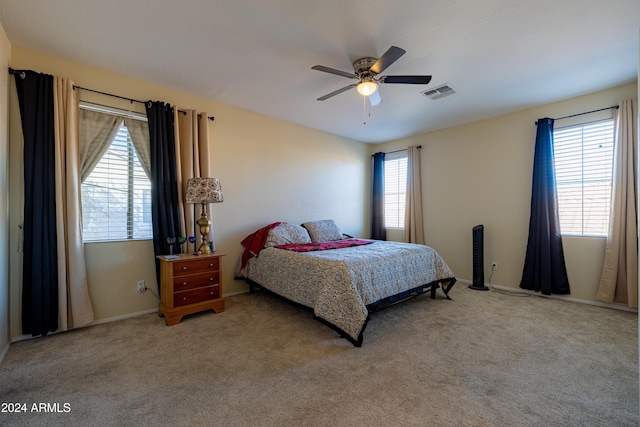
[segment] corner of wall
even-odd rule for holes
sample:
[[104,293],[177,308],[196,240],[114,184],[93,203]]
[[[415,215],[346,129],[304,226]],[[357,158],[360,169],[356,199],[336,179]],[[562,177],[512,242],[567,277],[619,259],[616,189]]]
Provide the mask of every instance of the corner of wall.
[[[0,228],[0,235],[8,236],[9,221],[8,216],[9,197],[8,172],[9,164],[8,157],[8,122],[10,78],[7,69],[10,65],[11,45],[0,22],[0,64],[4,65],[6,71],[0,73],[0,153],[5,154],[0,156]],[[0,240],[0,326],[0,364],[4,358],[10,346],[9,327],[9,268],[8,238]]]

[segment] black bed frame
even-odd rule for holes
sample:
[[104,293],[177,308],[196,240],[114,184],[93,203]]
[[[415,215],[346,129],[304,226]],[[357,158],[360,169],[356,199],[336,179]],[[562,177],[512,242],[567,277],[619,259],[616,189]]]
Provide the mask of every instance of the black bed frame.
[[[431,299],[435,299],[437,289],[441,287],[445,295],[446,299],[451,300],[448,294],[456,282],[456,277],[438,280],[424,285],[422,285],[365,306],[369,313],[357,340],[354,339],[340,328],[325,320],[314,315],[313,318],[329,327],[339,333],[341,337],[346,339],[357,347],[361,347],[363,342],[363,335],[369,320],[371,314],[391,306],[423,294],[430,291]],[[243,278],[249,285],[250,293],[255,293],[256,289],[260,289],[289,303],[309,311],[313,312],[313,308],[304,305],[293,301],[274,292],[247,278]]]

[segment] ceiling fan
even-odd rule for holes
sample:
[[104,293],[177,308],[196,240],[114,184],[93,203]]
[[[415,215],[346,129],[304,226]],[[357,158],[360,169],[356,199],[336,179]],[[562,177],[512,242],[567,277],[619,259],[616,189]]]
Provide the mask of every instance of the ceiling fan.
[[379,83],[392,84],[428,84],[432,76],[424,75],[380,76],[381,73],[407,52],[403,49],[392,45],[380,58],[365,57],[357,60],[353,63],[354,73],[347,72],[320,65],[313,66],[312,69],[337,75],[352,79],[358,79],[359,83],[354,83],[325,95],[316,100],[323,101],[350,89],[356,87],[358,92],[369,99],[371,105],[379,105],[382,101],[378,88]]

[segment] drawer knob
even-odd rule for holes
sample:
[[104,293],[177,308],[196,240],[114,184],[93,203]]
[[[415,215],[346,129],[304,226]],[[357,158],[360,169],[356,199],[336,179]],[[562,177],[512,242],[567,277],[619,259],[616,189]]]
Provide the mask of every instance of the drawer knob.
[[186,280],[185,282],[183,282],[182,281],[181,286],[186,286],[187,284]]
[[215,279],[212,277],[210,277],[209,280],[212,281]]
[[214,265],[215,264],[211,263],[210,262],[209,267],[214,267]]
[[183,266],[182,268],[183,272],[185,270],[187,270],[187,266]]
[[210,292],[210,296],[211,294],[213,297],[214,293],[215,292]]
[[182,297],[182,301],[186,301],[187,299],[187,297]]

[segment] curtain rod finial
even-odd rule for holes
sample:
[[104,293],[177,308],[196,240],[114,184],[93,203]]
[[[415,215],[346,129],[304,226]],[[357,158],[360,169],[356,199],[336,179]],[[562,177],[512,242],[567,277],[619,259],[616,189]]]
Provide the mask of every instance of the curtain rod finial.
[[9,72],[10,74],[19,75],[21,79],[25,79],[26,77],[26,72],[23,70],[16,70],[10,67],[9,68]]

